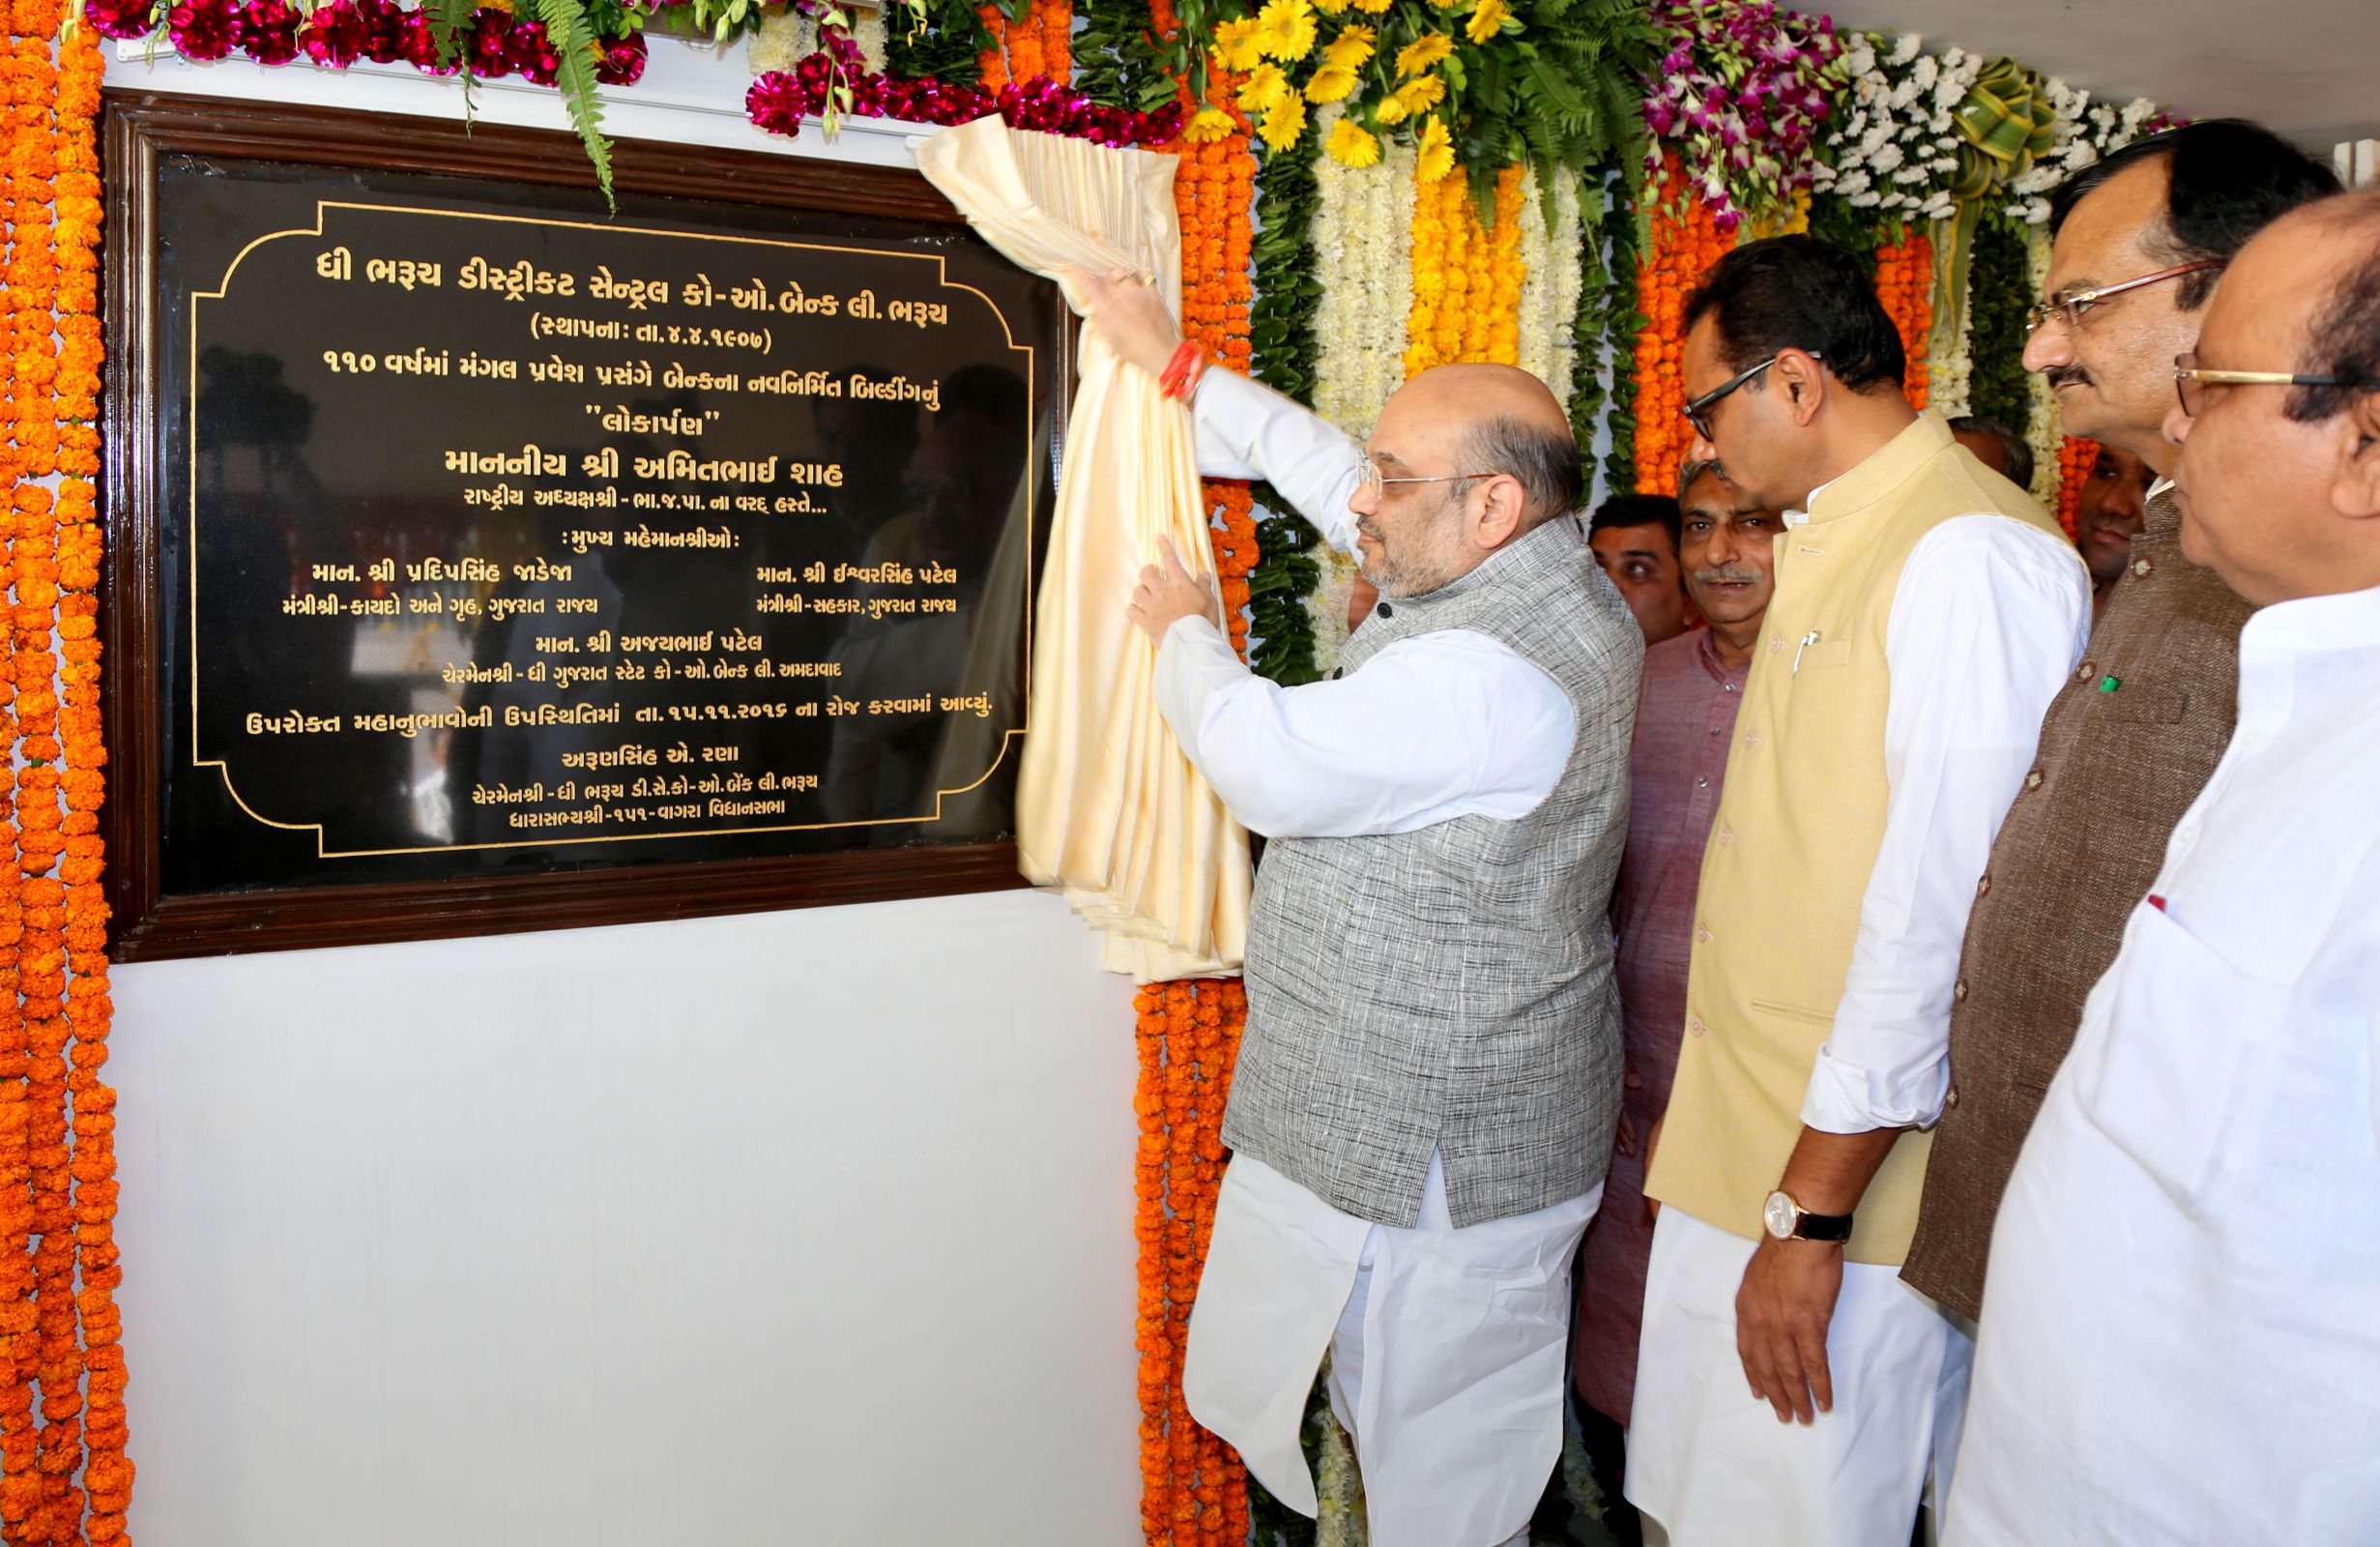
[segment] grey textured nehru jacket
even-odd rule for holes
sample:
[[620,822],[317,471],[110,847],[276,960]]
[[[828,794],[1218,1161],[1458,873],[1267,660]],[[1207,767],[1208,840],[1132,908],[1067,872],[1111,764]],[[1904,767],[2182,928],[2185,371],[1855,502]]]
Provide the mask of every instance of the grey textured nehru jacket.
[[2077,1032],[2084,999],[2117,955],[2127,920],[2160,871],[2172,831],[2212,775],[2236,724],[2239,633],[2253,608],[2180,552],[2180,514],[2167,492],[2149,501],[2144,529],[2072,679],[2047,709],[2034,764],[1995,839],[1964,938],[1950,1025],[1950,1092],[1933,1142],[1915,1236],[1901,1275],[1913,1286],[1971,1319],[1981,1314],[1992,1223],[2027,1132]]
[[1516,540],[1467,574],[1425,596],[1384,598],[1342,652],[1341,673],[1354,672],[1388,644],[1432,630],[1472,629],[1501,643],[1555,681],[1574,707],[1576,739],[1555,787],[1534,810],[1513,821],[1466,815],[1402,834],[1273,840],[1258,876],[1246,954],[1247,1021],[1223,1137],[1343,1211],[1371,1222],[1412,1227],[1433,1150],[1441,1151],[1451,1220],[1457,1228],[1529,1211],[1585,1193],[1604,1177],[1618,1111],[1622,1056],[1608,905],[1627,829],[1629,752],[1643,653],[1641,634],[1571,517],[1555,517]]

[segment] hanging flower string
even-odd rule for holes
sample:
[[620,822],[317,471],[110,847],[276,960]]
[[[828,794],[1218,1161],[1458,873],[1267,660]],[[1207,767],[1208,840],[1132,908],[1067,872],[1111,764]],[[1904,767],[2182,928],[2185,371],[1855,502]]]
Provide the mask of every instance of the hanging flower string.
[[57,562],[61,742],[63,934],[69,975],[65,1007],[74,1040],[66,1080],[72,1098],[73,1236],[87,1408],[83,1435],[84,1540],[97,1547],[123,1539],[131,1483],[120,1315],[113,1299],[123,1273],[113,1235],[118,1194],[114,1147],[115,1093],[102,1078],[112,1021],[99,815],[105,796],[97,589],[102,556],[94,482],[101,467],[97,410],[103,349],[99,306],[99,249],[102,210],[97,128],[103,63],[96,34],[77,28],[60,44],[58,210],[60,370],[57,378],[60,429]]
[[[20,999],[22,907],[14,868],[0,883],[0,1534],[12,1541],[23,1540],[42,1487],[33,1381],[39,1362],[33,1252],[33,1110],[26,1079],[31,1066],[30,1030]],[[12,15],[0,87],[0,193],[5,196],[6,277],[13,305],[0,323],[13,368],[0,372],[0,453],[7,503],[0,505],[0,586],[11,585],[15,489],[36,459],[20,449],[47,411],[47,390],[35,379],[46,349],[47,314],[35,311],[45,298],[37,277],[37,254],[45,251],[46,188],[33,160],[47,132],[42,114],[49,58],[45,40],[19,37]],[[0,745],[15,746],[14,628],[0,628]],[[14,758],[0,764],[0,858],[15,859]]]
[[1901,240],[1877,248],[1877,294],[1901,341],[1906,360],[1904,385],[1909,402],[1920,410],[1927,406],[1930,394],[1928,340],[1932,325],[1934,266],[1930,239],[1913,228]]
[[1181,1370],[1191,1307],[1203,1269],[1226,1155],[1219,1130],[1246,1012],[1243,988],[1236,979],[1149,984],[1135,996],[1140,1076],[1136,1093],[1135,1235],[1139,1247],[1136,1327],[1142,1416],[1143,1531],[1149,1547],[1238,1547],[1248,1536],[1247,1474],[1231,1447],[1191,1419],[1181,1394]]
[[1689,293],[1734,244],[1732,233],[1721,230],[1718,211],[1702,199],[1690,200],[1681,212],[1669,191],[1682,172],[1674,157],[1666,164],[1651,220],[1651,240],[1644,251],[1639,277],[1639,304],[1648,321],[1636,338],[1636,489],[1671,495],[1692,438],[1683,415],[1684,302]]
[[2099,454],[2099,445],[2095,441],[2068,437],[2062,440],[2058,457],[2059,479],[2055,514],[2071,539],[2077,531],[2079,494]]
[[96,613],[101,537],[95,516],[101,348],[97,253],[101,209],[96,130],[101,64],[94,29],[60,39],[60,0],[16,0],[10,14],[6,128],[9,335],[4,574],[11,599],[0,631],[0,719],[14,753],[0,768],[0,810],[14,869],[0,891],[0,1535],[16,1542],[112,1544],[123,1539],[133,1469],[125,1455],[124,1369],[116,1306],[114,1095],[101,1080],[110,1021],[98,812],[104,794]]
[[[1182,312],[1185,336],[1200,346],[1209,361],[1241,374],[1249,374],[1251,360],[1249,327],[1253,297],[1250,268],[1254,236],[1250,217],[1257,167],[1245,120],[1234,113],[1231,135],[1177,147],[1180,158],[1175,188],[1183,256]],[[1245,656],[1248,638],[1249,575],[1260,559],[1251,490],[1244,481],[1205,480],[1203,487],[1226,619],[1234,647]]]

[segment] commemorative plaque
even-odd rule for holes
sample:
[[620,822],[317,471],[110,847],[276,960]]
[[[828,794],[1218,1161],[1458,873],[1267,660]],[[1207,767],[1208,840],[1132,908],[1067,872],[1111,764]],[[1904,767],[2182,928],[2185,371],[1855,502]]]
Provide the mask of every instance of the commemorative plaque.
[[619,212],[567,183],[574,143],[517,131],[432,136],[337,119],[115,102],[121,212],[113,345],[110,625],[120,672],[117,782],[118,938],[131,956],[631,919],[1005,884],[1040,516],[1047,508],[1066,338],[1056,289],[998,257],[914,175],[750,158],[622,154]]

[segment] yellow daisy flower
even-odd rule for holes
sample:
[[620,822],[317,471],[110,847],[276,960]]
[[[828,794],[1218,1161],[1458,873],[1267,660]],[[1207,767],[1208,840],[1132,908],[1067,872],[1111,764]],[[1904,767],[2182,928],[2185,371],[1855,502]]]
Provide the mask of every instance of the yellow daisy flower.
[[1394,94],[1406,115],[1416,113],[1437,105],[1444,97],[1446,86],[1442,77],[1433,74],[1407,82]]
[[1210,143],[1227,137],[1234,131],[1236,126],[1230,114],[1221,108],[1209,105],[1201,108],[1183,131],[1184,137],[1194,143]]
[[1410,113],[1400,93],[1390,93],[1378,103],[1375,115],[1379,123],[1383,126],[1394,126],[1404,121]]
[[1476,0],[1465,33],[1473,44],[1485,44],[1501,31],[1503,22],[1511,14],[1505,0]]
[[1268,147],[1276,151],[1286,151],[1294,147],[1303,132],[1307,120],[1306,105],[1302,98],[1292,94],[1265,114],[1260,130],[1261,135]]
[[1270,63],[1259,63],[1248,74],[1237,96],[1237,104],[1244,110],[1254,113],[1269,112],[1292,95],[1290,82],[1279,67]]
[[1357,83],[1357,76],[1352,70],[1327,64],[1317,71],[1306,86],[1304,94],[1307,101],[1318,104],[1342,101],[1351,94]]
[[1326,150],[1333,159],[1350,167],[1363,168],[1372,166],[1379,162],[1381,152],[1379,140],[1353,121],[1343,118],[1333,126],[1326,142]]
[[1261,52],[1267,57],[1287,64],[1304,59],[1313,49],[1317,37],[1315,11],[1311,0],[1269,0],[1258,15],[1256,36]]
[[1343,14],[1347,8],[1348,0],[1315,0],[1316,8],[1321,14],[1334,16]]
[[1400,51],[1396,61],[1399,76],[1411,76],[1421,74],[1451,55],[1454,45],[1450,38],[1441,33],[1431,33],[1416,40]]
[[1449,133],[1442,120],[1433,117],[1426,122],[1421,134],[1417,154],[1416,176],[1422,183],[1435,183],[1443,179],[1454,167],[1454,154]]
[[1373,27],[1352,23],[1345,28],[1324,49],[1324,66],[1355,71],[1369,62],[1375,51],[1378,32]]
[[1377,15],[1385,13],[1390,7],[1392,0],[1352,0],[1357,10],[1370,14]]
[[1256,66],[1262,57],[1257,32],[1257,20],[1251,17],[1226,21],[1217,27],[1214,37],[1214,57],[1233,73],[1244,73]]

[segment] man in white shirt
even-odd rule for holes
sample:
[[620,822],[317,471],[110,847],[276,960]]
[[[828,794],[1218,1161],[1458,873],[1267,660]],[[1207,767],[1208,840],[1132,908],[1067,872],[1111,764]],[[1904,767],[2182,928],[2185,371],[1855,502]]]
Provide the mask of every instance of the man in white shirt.
[[[1223,1134],[1233,1148],[1191,1328],[1183,1385],[1188,1407],[1284,1502],[1312,1515],[1317,1498],[1297,1441],[1307,1395],[1327,1348],[1333,1410],[1354,1440],[1377,1547],[1484,1547],[1520,1542],[1558,1450],[1570,1262],[1599,1196],[1618,1110],[1621,1053],[1607,907],[1626,827],[1628,745],[1641,663],[1641,636],[1568,513],[1580,491],[1578,453],[1559,405],[1540,382],[1511,367],[1456,365],[1422,373],[1389,399],[1367,451],[1295,404],[1225,370],[1207,371],[1195,395],[1200,462],[1210,475],[1265,478],[1339,545],[1355,549],[1380,597],[1328,682],[1286,689],[1248,673],[1214,622],[1215,596],[1169,551],[1146,573],[1129,610],[1160,647],[1154,697],[1185,750],[1243,823],[1269,838],[1252,908],[1246,972],[1250,1010]],[[1177,346],[1170,316],[1137,285],[1087,282],[1097,323],[1124,360],[1162,372]]]
[[2116,961],[2088,997],[2075,1046],[2051,1084],[2006,1191],[1992,1241],[1964,1457],[1951,1501],[1948,1540],[1959,1547],[2192,1541],[2337,1543],[2380,1541],[2380,829],[2368,817],[2380,739],[2372,687],[2380,679],[2380,191],[2337,196],[2283,217],[2241,250],[2210,306],[2164,429],[2178,443],[2183,548],[2261,609],[2242,628],[2237,730],[2211,778],[2173,832],[2149,895],[2132,913]]
[[1953,1449],[1967,1343],[1936,1307],[1897,1281],[1925,1164],[1924,1135],[1944,1102],[1947,1022],[1960,935],[1997,823],[2025,773],[2041,714],[2080,651],[2088,586],[2076,552],[2038,504],[1957,445],[1940,415],[1915,413],[1902,395],[1900,340],[1855,258],[1805,236],[1737,248],[1688,301],[1683,372],[1696,457],[1720,460],[1743,508],[1785,511],[1773,549],[1775,590],[1751,666],[1698,890],[1680,1064],[1645,1186],[1661,1204],[1649,1263],[1625,1492],[1646,1517],[1648,1541],[1905,1547],[1929,1474]]

